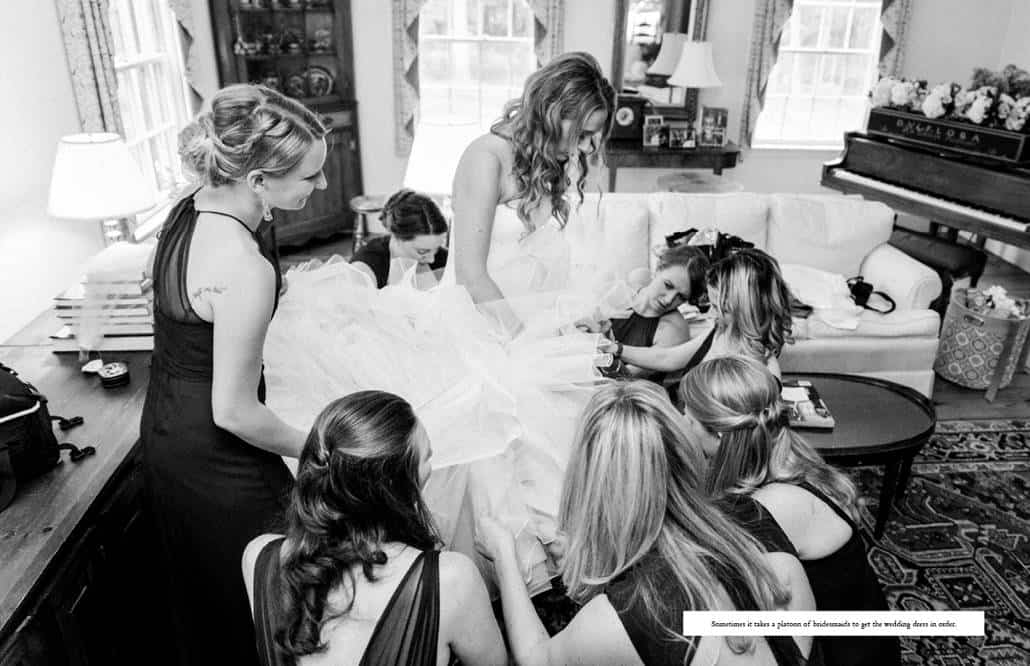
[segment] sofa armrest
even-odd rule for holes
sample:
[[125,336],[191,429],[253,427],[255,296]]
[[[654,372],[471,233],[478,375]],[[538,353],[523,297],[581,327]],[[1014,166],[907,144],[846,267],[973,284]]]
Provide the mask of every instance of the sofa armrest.
[[942,283],[937,273],[926,265],[910,257],[887,243],[883,243],[872,250],[862,262],[861,271],[865,281],[873,285],[874,289],[886,292],[895,302],[898,310],[927,309],[930,303],[939,296],[942,290]]

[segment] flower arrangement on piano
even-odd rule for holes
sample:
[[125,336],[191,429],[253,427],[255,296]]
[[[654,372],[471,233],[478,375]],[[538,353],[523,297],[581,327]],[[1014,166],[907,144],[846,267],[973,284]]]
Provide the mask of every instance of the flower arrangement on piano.
[[926,81],[882,77],[870,92],[871,107],[867,124],[867,133],[950,150],[955,153],[1014,164],[1030,163],[1030,72],[1010,64],[998,72],[983,68],[975,70],[969,87],[950,82],[930,86]]
[[1030,132],[1027,121],[1030,116],[1030,73],[1010,64],[998,73],[985,68],[975,70],[969,87],[965,88],[957,83],[943,83],[930,87],[926,81],[917,81],[887,77],[881,78],[870,93],[872,106],[890,108],[920,113],[930,119],[942,118],[974,123],[978,125],[1018,132]]

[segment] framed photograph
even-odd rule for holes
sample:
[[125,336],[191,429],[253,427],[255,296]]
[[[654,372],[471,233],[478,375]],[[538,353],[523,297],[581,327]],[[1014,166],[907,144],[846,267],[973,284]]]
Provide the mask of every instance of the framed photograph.
[[670,120],[666,122],[669,133],[669,149],[691,149],[696,147],[696,140],[693,125],[689,121],[683,120]]
[[701,116],[701,126],[698,139],[698,145],[718,147],[725,145],[728,120],[728,111],[724,108],[704,106]]
[[[662,146],[662,137],[664,125],[664,120],[663,116],[653,115],[645,115],[643,121],[643,146],[648,147],[658,147]],[[667,131],[665,134],[667,143]]]

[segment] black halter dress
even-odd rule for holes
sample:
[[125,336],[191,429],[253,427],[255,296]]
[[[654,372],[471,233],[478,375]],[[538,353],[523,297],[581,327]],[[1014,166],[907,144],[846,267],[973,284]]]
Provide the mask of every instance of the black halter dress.
[[[186,284],[190,247],[199,212],[235,217],[215,211],[197,211],[192,194],[181,200],[171,211],[159,239],[153,267],[155,334],[150,380],[142,415],[141,434],[146,492],[159,533],[164,558],[154,575],[166,578],[170,590],[177,633],[169,638],[178,644],[185,664],[257,664],[255,638],[241,571],[241,556],[250,539],[273,530],[292,486],[292,477],[280,456],[251,445],[215,424],[212,413],[213,325],[201,319],[191,307]],[[276,306],[282,278],[273,252],[255,232],[249,232],[276,273]],[[264,377],[258,386],[258,399],[264,402]]]

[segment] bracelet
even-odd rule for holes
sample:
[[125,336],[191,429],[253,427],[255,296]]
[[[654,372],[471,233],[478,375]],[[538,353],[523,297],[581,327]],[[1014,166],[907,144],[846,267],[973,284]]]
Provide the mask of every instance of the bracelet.
[[616,341],[616,349],[613,354],[613,356],[616,360],[620,360],[623,352],[623,347],[624,349],[623,343]]

